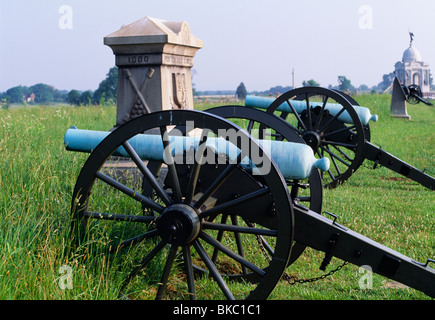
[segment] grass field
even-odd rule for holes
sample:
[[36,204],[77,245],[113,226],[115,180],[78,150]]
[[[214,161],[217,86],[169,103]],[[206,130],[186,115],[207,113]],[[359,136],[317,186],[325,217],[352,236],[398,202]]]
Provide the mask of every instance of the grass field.
[[[116,299],[125,273],[120,272],[125,261],[134,257],[128,256],[113,258],[98,250],[85,259],[83,253],[67,253],[67,239],[70,223],[70,208],[73,188],[78,175],[88,155],[64,151],[63,135],[72,124],[82,129],[101,130],[110,130],[115,123],[116,107],[60,107],[56,106],[0,110],[0,300],[41,300],[80,299],[91,300]],[[373,163],[366,161],[344,185],[332,190],[325,190],[323,209],[338,215],[338,222],[418,261],[425,262],[427,258],[435,258],[435,193],[385,168],[372,169]],[[382,148],[418,168],[426,168],[435,176],[435,108],[423,105],[408,105],[408,113],[413,117],[410,121],[389,117],[391,95],[369,95],[357,97],[359,104],[370,108],[373,114],[379,114],[379,122],[371,124],[371,141],[380,144]],[[311,283],[291,285],[282,280],[269,298],[276,300],[422,300],[430,299],[426,295],[373,274],[373,288],[361,289],[358,282],[362,275],[356,266],[346,265],[342,270],[327,278]],[[288,273],[303,279],[323,275],[319,268],[323,255],[308,248],[301,257],[288,269]],[[97,245],[103,246],[107,239],[104,235],[96,239]],[[341,261],[333,259],[328,271],[340,265]],[[197,109],[206,109],[212,105],[198,105]],[[66,283],[71,284],[73,288],[61,286]],[[71,275],[70,282],[65,281],[67,275]],[[201,283],[207,289],[212,284]]]

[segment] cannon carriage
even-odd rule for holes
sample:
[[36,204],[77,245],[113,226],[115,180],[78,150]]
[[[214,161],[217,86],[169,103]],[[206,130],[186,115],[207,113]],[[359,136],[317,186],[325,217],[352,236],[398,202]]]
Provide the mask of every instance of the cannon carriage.
[[[84,240],[93,229],[92,222],[105,223],[113,230],[115,241],[111,246],[114,251],[141,245],[142,262],[130,271],[120,291],[121,296],[133,298],[139,276],[143,273],[150,278],[157,263],[160,267],[156,280],[156,299],[167,298],[170,270],[177,269],[181,273],[179,290],[183,299],[202,298],[198,284],[205,275],[215,280],[221,295],[228,299],[266,299],[282,277],[287,267],[297,260],[307,246],[325,253],[322,270],[333,256],[356,265],[370,265],[374,272],[407,285],[435,297],[435,270],[429,266],[430,259],[425,263],[418,262],[359,234],[322,215],[322,178],[335,164],[313,148],[310,140],[301,133],[301,129],[273,113],[272,106],[277,109],[288,95],[275,101],[267,112],[239,106],[218,107],[204,112],[189,110],[173,110],[150,113],[131,120],[111,133],[88,132],[72,128],[65,134],[65,143],[68,150],[91,153],[78,178],[73,195],[72,210],[72,228],[75,241]],[[306,115],[316,127],[325,126],[348,113],[351,125],[333,129],[331,136],[352,136],[357,147],[366,145],[369,136],[368,123],[363,124],[354,108],[340,107],[336,113],[323,100],[315,122],[313,113],[307,111]],[[130,159],[143,177],[139,183],[121,180],[111,171],[113,156]],[[356,151],[354,171],[366,155],[361,151]],[[311,92],[302,92],[305,98],[304,108],[311,111],[310,102]],[[327,92],[346,105],[350,102],[339,93]],[[246,127],[239,127],[231,119],[244,119]],[[331,180],[334,184],[343,177]],[[229,133],[237,135],[234,140]]]
[[372,115],[368,108],[361,106],[351,97],[341,92],[317,87],[303,87],[286,92],[276,99],[268,97],[247,96],[245,106],[263,109],[270,113],[275,113],[289,122],[304,140],[313,150],[318,157],[328,157],[331,161],[331,168],[322,176],[326,187],[335,188],[351,177],[366,159],[374,163],[373,168],[382,166],[413,180],[430,189],[435,190],[435,179],[423,170],[418,169],[379,147],[371,142],[370,121],[377,122],[377,115]]

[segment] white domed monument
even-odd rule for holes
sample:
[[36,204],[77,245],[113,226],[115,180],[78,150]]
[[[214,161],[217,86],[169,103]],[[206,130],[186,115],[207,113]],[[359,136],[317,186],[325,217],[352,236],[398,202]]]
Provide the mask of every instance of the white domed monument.
[[424,96],[429,95],[430,91],[430,79],[429,81],[430,71],[429,64],[423,61],[419,51],[413,46],[413,42],[414,34],[410,32],[410,42],[409,47],[405,50],[403,54],[402,61],[397,62],[395,65],[395,73],[400,83],[406,86],[415,85],[419,86]]
[[414,34],[410,32],[410,43],[408,48],[403,53],[402,61],[397,62],[395,65],[395,77],[393,85],[391,108],[390,112],[392,116],[408,119],[412,118],[407,114],[406,101],[415,104],[421,102],[430,105],[432,105],[423,98],[428,97],[433,94],[430,90],[430,73],[429,64],[423,61],[419,52],[413,45]]

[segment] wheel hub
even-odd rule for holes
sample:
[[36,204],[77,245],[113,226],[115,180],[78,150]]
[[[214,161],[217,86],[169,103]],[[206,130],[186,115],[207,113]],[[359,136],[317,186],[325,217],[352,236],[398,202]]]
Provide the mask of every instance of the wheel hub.
[[302,137],[307,144],[308,145],[314,150],[315,150],[319,147],[321,142],[321,138],[319,134],[317,132],[313,131],[306,131],[302,136]]
[[162,216],[157,220],[157,228],[159,236],[170,244],[177,245],[186,245],[195,239],[199,233],[201,225],[198,215],[195,209],[185,204],[174,204],[169,206],[162,212]]

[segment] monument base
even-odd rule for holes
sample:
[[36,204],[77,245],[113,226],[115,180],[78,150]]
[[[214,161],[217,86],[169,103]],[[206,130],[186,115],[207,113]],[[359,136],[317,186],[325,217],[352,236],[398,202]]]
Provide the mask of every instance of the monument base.
[[406,101],[406,95],[400,83],[397,78],[394,79],[393,86],[392,99],[391,104],[390,115],[393,117],[402,118],[410,120],[412,118],[407,114]]
[[403,118],[409,120],[411,120],[411,116],[406,114],[407,115],[393,115],[392,113],[391,117],[399,118]]

